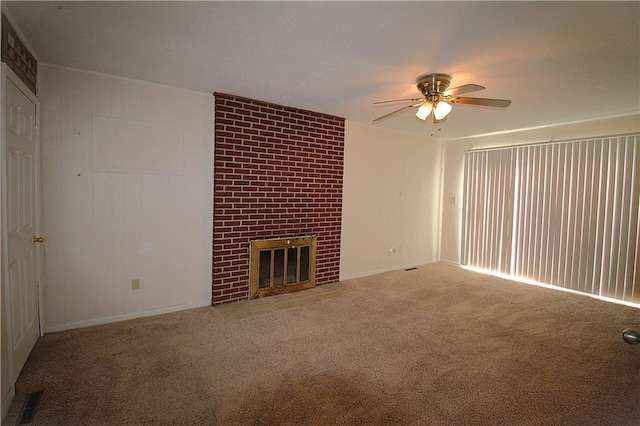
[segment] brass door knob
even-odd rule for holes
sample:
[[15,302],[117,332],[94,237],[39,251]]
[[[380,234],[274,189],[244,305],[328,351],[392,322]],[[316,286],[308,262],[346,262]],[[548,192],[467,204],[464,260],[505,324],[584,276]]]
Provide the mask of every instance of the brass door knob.
[[40,236],[34,236],[32,241],[34,242],[32,243],[42,243],[44,242],[44,238]]

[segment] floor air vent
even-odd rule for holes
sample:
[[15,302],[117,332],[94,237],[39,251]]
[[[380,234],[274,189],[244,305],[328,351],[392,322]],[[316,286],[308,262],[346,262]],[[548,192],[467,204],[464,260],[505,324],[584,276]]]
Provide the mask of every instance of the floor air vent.
[[24,407],[18,421],[17,425],[27,425],[32,423],[35,415],[37,406],[44,390],[39,390],[41,391],[33,392],[27,395],[27,399]]

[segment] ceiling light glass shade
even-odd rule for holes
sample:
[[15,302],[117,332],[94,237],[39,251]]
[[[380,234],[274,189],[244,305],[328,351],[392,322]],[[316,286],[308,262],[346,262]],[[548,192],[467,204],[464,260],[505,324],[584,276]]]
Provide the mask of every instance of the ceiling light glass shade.
[[433,111],[435,120],[441,120],[445,118],[450,112],[452,110],[452,106],[444,101],[440,101],[436,106]]
[[423,103],[418,109],[415,115],[422,120],[424,120],[428,117],[431,112],[433,106],[429,103]]

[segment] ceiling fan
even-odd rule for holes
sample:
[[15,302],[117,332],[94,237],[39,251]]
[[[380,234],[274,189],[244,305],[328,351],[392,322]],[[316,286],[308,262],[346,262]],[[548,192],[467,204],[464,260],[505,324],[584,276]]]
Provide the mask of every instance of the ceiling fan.
[[422,120],[426,120],[432,112],[433,122],[440,122],[446,119],[446,117],[452,110],[452,104],[460,104],[503,108],[507,107],[511,104],[511,100],[468,97],[462,97],[458,95],[484,90],[485,87],[475,84],[467,84],[457,87],[449,89],[451,79],[450,75],[439,73],[428,73],[418,77],[416,82],[418,90],[422,93],[423,97],[417,98],[403,99],[375,102],[373,104],[382,104],[409,101],[413,102],[412,104],[405,106],[373,120],[375,122],[382,120],[401,112],[414,108],[418,108],[415,115]]

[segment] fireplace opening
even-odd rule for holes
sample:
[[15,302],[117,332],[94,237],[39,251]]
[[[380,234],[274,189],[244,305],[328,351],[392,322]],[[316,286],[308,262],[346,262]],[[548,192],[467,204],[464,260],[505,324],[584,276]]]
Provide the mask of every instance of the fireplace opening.
[[250,299],[315,287],[316,236],[315,236],[294,237],[279,239],[257,240],[251,241]]

